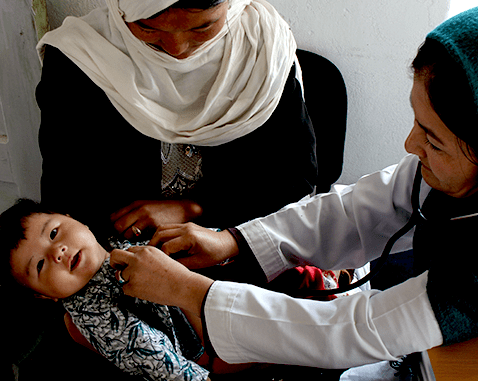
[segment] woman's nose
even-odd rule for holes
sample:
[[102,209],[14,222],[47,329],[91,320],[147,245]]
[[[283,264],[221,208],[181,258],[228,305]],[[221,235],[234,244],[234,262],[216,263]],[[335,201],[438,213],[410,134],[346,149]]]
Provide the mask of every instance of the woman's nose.
[[414,154],[422,158],[425,154],[420,138],[420,132],[417,127],[418,126],[414,126],[410,132],[406,140],[404,145],[405,149],[408,153]]
[[179,56],[185,52],[189,47],[189,41],[183,33],[163,33],[159,42],[161,47],[165,52],[174,57]]

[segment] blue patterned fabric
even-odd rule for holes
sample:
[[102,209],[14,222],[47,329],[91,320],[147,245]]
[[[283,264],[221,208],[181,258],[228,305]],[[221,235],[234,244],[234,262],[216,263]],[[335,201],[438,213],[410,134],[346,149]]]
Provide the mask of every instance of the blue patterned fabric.
[[209,372],[194,362],[204,351],[199,339],[181,312],[176,309],[125,296],[115,277],[115,270],[110,267],[108,259],[84,289],[63,301],[63,305],[72,317],[73,321],[80,331],[99,353],[125,372],[143,376],[146,380],[182,380],[187,381],[206,380]]

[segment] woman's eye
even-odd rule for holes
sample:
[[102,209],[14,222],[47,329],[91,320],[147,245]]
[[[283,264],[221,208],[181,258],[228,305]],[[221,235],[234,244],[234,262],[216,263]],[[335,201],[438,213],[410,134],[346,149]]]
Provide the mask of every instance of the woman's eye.
[[144,33],[151,33],[155,32],[155,30],[149,29],[140,28],[142,29],[140,30]]
[[440,151],[440,149],[431,143],[428,139],[429,138],[426,138],[425,143],[427,145],[429,145],[432,150],[436,151]]
[[56,237],[58,233],[58,229],[56,228],[52,230],[50,234],[50,239],[52,240]]
[[157,32],[157,30],[156,29],[147,27],[147,26],[136,24],[139,29],[143,32],[148,33]]
[[213,28],[213,27],[215,24],[216,23],[211,23],[207,25],[206,25],[196,28],[192,29],[192,31],[200,33],[206,32]]
[[39,261],[37,265],[37,271],[39,275],[43,267],[45,261],[43,260],[45,259],[43,259]]
[[198,29],[193,29],[194,31],[199,33],[203,33],[209,30],[210,28],[211,30],[211,26],[206,26],[208,27],[196,28]]

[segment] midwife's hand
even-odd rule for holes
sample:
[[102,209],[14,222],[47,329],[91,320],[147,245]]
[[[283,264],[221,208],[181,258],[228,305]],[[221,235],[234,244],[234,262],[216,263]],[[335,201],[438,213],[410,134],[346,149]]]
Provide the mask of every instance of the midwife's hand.
[[188,222],[198,217],[202,214],[202,208],[195,202],[188,200],[175,200],[153,201],[142,200],[136,201],[112,214],[111,217],[115,229],[127,239],[140,235],[133,232],[133,226],[140,230],[134,229],[137,233],[149,230],[156,230],[161,224],[180,223]]
[[149,246],[137,246],[125,251],[116,249],[111,252],[110,264],[113,268],[117,269],[121,276],[127,283],[123,285],[123,291],[128,295],[160,304],[176,306],[200,316],[202,302],[213,280],[191,271],[156,248]]
[[201,227],[193,223],[188,223],[184,224],[178,224],[164,225],[159,227],[150,242],[151,247],[162,243],[161,250],[168,255],[182,252],[181,253],[183,257],[176,259],[190,269],[198,269],[212,266],[220,263],[238,254],[239,250],[236,241],[232,235],[227,231],[216,232],[206,228]]

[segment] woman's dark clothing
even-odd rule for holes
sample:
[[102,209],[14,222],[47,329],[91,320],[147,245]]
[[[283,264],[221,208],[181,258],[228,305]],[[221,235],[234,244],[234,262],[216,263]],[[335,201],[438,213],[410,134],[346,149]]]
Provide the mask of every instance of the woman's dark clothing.
[[[478,214],[478,195],[462,198],[455,198],[435,190],[431,190],[422,207],[422,214],[426,219],[420,218],[417,224],[413,245],[414,249],[414,270],[417,275],[428,269],[429,271],[427,289],[429,299],[443,335],[444,345],[465,341],[478,335],[478,307],[475,301],[478,293],[478,255],[472,254],[475,249],[470,238],[478,233]],[[464,217],[456,220],[450,219]]]
[[[50,205],[56,211],[68,213],[88,225],[98,237],[108,237],[111,233],[104,228],[111,225],[109,215],[136,200],[161,200],[161,142],[143,135],[125,121],[102,91],[70,60],[55,48],[48,46],[45,55],[42,78],[37,88],[37,101],[41,111],[41,125],[39,139],[43,163],[41,186],[42,201]],[[271,213],[313,191],[318,179],[314,131],[303,100],[300,86],[295,77],[295,67],[291,71],[279,104],[272,116],[263,126],[246,136],[216,147],[199,147],[203,158],[202,170],[203,177],[191,192],[183,197],[197,201],[205,210],[200,224],[213,227],[233,226],[253,218]]]

